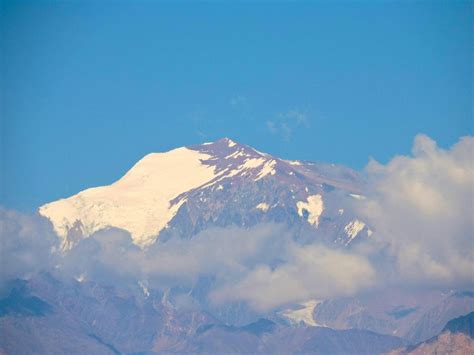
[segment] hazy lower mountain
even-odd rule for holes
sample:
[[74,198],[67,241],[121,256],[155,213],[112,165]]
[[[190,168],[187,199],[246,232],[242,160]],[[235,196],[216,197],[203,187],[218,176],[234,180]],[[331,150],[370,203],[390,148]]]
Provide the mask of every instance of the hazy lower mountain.
[[319,304],[314,311],[315,323],[339,329],[347,329],[351,328],[368,329],[379,333],[400,336],[414,343],[428,339],[438,334],[443,328],[448,320],[474,310],[474,294],[470,292],[457,292],[451,291],[445,292],[438,290],[401,290],[397,288],[390,288],[353,297],[327,300]]
[[432,306],[430,310],[425,313],[414,325],[407,333],[406,336],[410,341],[414,342],[428,339],[438,333],[443,329],[443,325],[449,320],[455,317],[458,317],[474,310],[474,293],[469,291],[463,292],[451,292],[438,303]]
[[18,280],[10,283],[8,296],[0,301],[2,313],[0,319],[0,351],[7,354],[32,353],[89,353],[93,354],[144,353],[273,353],[288,354],[298,352],[376,354],[400,347],[402,339],[362,330],[334,330],[327,328],[302,326],[296,327],[265,319],[240,327],[225,325],[209,315],[191,307],[178,309],[167,302],[163,294],[152,294],[147,298],[138,290],[107,287],[93,283],[63,282],[47,274],[41,274],[27,282]]
[[393,355],[400,354],[410,354],[414,355],[429,354],[452,354],[461,355],[474,353],[474,312],[469,313],[469,314],[450,320],[443,329],[440,334],[428,340],[415,345],[393,351],[389,353]]
[[252,353],[261,353],[266,354],[270,353],[281,354],[304,353],[325,354],[329,353],[346,354],[372,354],[384,352],[395,347],[402,342],[400,338],[386,336],[363,330],[337,330],[321,327],[294,327],[282,326],[267,320],[262,320],[244,327],[207,327],[199,332],[188,347],[182,350],[186,352],[239,353],[245,354]]

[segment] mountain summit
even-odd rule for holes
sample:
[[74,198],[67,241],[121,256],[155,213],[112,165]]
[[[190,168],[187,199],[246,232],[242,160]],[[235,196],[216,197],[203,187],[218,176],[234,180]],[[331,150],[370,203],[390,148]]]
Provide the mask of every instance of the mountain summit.
[[121,178],[110,185],[86,189],[73,196],[43,205],[39,209],[39,214],[49,219],[62,242],[63,251],[72,248],[79,239],[87,237],[100,230],[108,228],[118,228],[129,232],[134,243],[142,247],[150,246],[159,237],[176,233],[183,237],[190,237],[206,227],[231,225],[248,226],[261,222],[296,223],[302,227],[315,231],[321,228],[330,233],[332,239],[348,243],[364,229],[370,234],[364,223],[356,219],[348,221],[340,204],[336,201],[342,196],[357,196],[363,188],[363,182],[358,173],[350,169],[332,164],[314,163],[279,159],[227,138],[223,138],[214,142],[174,149],[163,153],[151,153],[142,158]]

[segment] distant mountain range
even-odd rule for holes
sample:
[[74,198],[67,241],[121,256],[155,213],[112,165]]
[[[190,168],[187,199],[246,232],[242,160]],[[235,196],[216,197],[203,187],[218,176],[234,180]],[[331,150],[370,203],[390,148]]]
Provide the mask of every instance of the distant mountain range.
[[176,309],[164,301],[161,294],[146,298],[139,294],[121,292],[113,288],[81,283],[65,284],[47,274],[43,274],[27,282],[17,281],[10,285],[12,291],[0,304],[0,352],[8,354],[51,353],[65,354],[76,353],[101,354],[136,353],[205,353],[216,354],[283,353],[347,353],[368,354],[381,353],[399,347],[403,344],[401,339],[364,330],[334,330],[326,328],[303,326],[293,327],[281,322],[264,319],[240,327],[223,324],[210,315],[194,309]]
[[440,333],[447,322],[451,319],[468,313],[474,310],[474,293],[450,291],[444,292],[437,290],[405,290],[398,288],[389,288],[356,296],[327,300],[319,304],[314,311],[313,316],[316,323],[337,329],[349,329],[353,328],[366,329],[383,334],[394,335],[401,337],[412,343],[422,342]]
[[256,353],[267,353],[289,354],[293,353],[336,354],[379,354],[391,352],[391,354],[467,354],[473,352],[473,313],[450,321],[444,326],[440,334],[424,342],[406,347],[406,341],[398,337],[378,334],[369,330],[359,329],[338,330],[327,327],[317,327],[301,324],[296,327],[277,319],[261,319],[244,326],[231,326],[221,323],[211,315],[196,309],[178,309],[167,303],[162,294],[155,293],[146,298],[138,291],[125,293],[120,290],[95,283],[63,282],[43,273],[27,281],[15,280],[9,284],[10,293],[0,301],[0,354],[52,353],[61,354],[79,353],[98,354],[207,353],[243,354]]

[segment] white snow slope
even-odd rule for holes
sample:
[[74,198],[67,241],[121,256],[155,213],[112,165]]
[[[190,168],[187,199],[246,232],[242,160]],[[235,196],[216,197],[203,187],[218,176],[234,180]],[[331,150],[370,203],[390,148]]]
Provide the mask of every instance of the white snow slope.
[[153,243],[160,232],[175,215],[185,199],[178,200],[175,204],[171,204],[172,200],[181,194],[206,183],[216,177],[214,167],[203,164],[201,160],[210,159],[209,155],[185,148],[180,148],[164,153],[153,153],[146,156],[142,159],[119,180],[108,186],[98,187],[85,190],[71,197],[53,202],[40,207],[39,213],[51,221],[57,234],[63,239],[62,249],[68,249],[73,246],[68,244],[66,239],[69,230],[73,227],[76,221],[80,221],[81,232],[86,237],[99,230],[109,227],[114,227],[124,229],[130,233],[135,244],[145,247]]
[[301,308],[294,310],[287,310],[280,313],[283,317],[287,319],[291,324],[296,325],[303,323],[310,326],[319,326],[316,322],[313,317],[313,313],[315,308],[321,302],[316,300],[311,300],[300,304]]

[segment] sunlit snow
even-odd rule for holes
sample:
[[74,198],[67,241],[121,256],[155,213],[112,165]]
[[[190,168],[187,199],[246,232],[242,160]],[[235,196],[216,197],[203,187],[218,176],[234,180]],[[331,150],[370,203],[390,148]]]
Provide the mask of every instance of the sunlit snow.
[[307,220],[311,225],[318,226],[319,224],[319,218],[323,212],[324,208],[323,200],[321,195],[317,194],[318,195],[314,195],[308,196],[306,201],[298,201],[296,205],[298,210],[298,215],[302,217],[304,216],[304,209],[308,212]]
[[51,220],[57,234],[64,239],[63,249],[70,248],[65,239],[75,222],[79,220],[82,225],[82,232],[86,236],[106,227],[115,227],[128,231],[136,244],[144,247],[153,243],[159,233],[175,215],[180,207],[186,200],[182,199],[173,204],[169,202],[181,194],[204,184],[215,178],[215,167],[206,165],[200,161],[210,158],[209,155],[185,148],[179,148],[168,152],[149,154],[142,159],[119,180],[112,185],[88,189],[66,199],[62,199],[45,205],[40,208],[39,213]]
[[277,172],[275,170],[276,162],[275,160],[271,160],[267,162],[266,162],[255,180],[256,181],[260,180],[261,179],[267,175],[269,175],[267,174],[273,175]]
[[321,301],[312,300],[301,304],[302,308],[295,310],[286,310],[280,313],[284,317],[289,320],[291,324],[296,325],[303,323],[310,326],[319,326],[316,322],[313,317],[313,313],[315,308]]
[[358,234],[358,233],[364,229],[365,225],[365,223],[359,220],[354,220],[347,224],[344,229],[349,239],[346,244],[350,243]]

